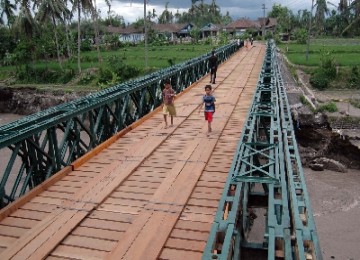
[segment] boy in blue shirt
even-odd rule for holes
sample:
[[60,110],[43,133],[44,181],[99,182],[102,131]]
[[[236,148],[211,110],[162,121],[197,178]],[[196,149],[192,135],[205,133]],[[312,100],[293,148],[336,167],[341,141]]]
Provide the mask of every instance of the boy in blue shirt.
[[[210,133],[212,131],[211,124],[213,118],[213,114],[215,111],[215,103],[216,99],[215,98],[212,94],[211,92],[212,90],[212,86],[210,85],[206,85],[205,88],[205,93],[206,93],[203,97],[203,103],[205,104],[204,108],[204,112],[205,120],[209,121],[208,122],[208,133]],[[200,108],[201,110],[201,107]]]

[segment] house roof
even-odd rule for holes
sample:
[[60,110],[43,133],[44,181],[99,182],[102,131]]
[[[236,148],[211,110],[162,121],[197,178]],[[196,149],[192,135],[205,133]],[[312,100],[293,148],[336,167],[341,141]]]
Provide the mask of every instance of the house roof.
[[[153,23],[149,26],[151,26],[151,28],[158,32],[162,32],[162,33],[166,32],[177,33],[185,33],[189,32],[188,27],[192,28],[194,26],[193,25],[189,23],[183,24],[159,24]],[[128,34],[143,33],[143,27],[141,26],[137,28],[136,28],[132,25],[130,25],[126,27],[125,28],[108,26],[105,30],[109,33]]]
[[262,27],[263,26],[265,22],[265,27],[273,27],[277,25],[277,19],[275,18],[258,18],[259,23]]
[[226,29],[240,29],[255,28],[259,28],[261,27],[259,21],[255,21],[248,19],[243,18],[232,22],[225,26]]
[[186,26],[188,24],[153,24],[152,26],[154,30],[158,31],[159,32],[173,32],[171,33],[179,32],[182,28]]
[[125,28],[121,27],[117,27],[109,26],[106,28],[106,32],[110,33],[127,34],[138,33],[142,33],[143,31],[143,27],[137,28],[136,28],[132,25],[126,27]]
[[223,27],[220,25],[215,24],[211,23],[208,23],[208,24],[201,28],[200,31],[217,31],[221,29]]

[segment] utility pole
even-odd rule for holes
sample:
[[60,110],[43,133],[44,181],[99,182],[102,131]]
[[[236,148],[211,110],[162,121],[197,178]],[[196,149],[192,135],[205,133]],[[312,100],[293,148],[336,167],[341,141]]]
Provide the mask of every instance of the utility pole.
[[308,36],[307,43],[306,58],[306,62],[308,62],[309,58],[309,54],[310,38],[311,31],[312,21],[312,17],[314,4],[314,0],[312,0],[311,12],[309,20]]
[[265,9],[265,4],[262,4],[263,13],[263,17],[262,32],[262,37],[264,41],[265,39],[265,13],[266,7]]
[[148,46],[147,40],[148,42],[147,35],[147,30],[146,13],[146,8],[147,0],[144,0],[144,34],[145,50],[145,71],[148,67],[148,48],[147,44]]
[[264,13],[263,15],[263,19],[262,30],[262,34],[264,41],[265,39],[265,26],[266,22],[265,11],[267,8],[266,9],[265,4],[262,4],[261,10],[262,8]]

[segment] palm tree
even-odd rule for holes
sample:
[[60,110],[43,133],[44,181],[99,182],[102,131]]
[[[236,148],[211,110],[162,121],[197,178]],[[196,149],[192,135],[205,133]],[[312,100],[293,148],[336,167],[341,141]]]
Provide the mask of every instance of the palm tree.
[[14,11],[18,10],[17,9],[16,5],[10,2],[10,0],[1,0],[0,5],[1,12],[0,17],[0,24],[4,24],[3,20],[3,16],[6,15],[7,20],[7,24],[9,28],[14,18]]
[[38,12],[36,16],[37,20],[43,23],[49,20],[51,20],[54,28],[54,32],[55,40],[57,51],[57,56],[60,68],[62,69],[62,67],[59,43],[57,31],[57,25],[56,20],[64,21],[63,20],[61,15],[65,12],[69,12],[64,1],[58,0],[41,0],[36,2],[35,2],[37,9],[38,7]]
[[73,3],[73,10],[77,10],[78,14],[78,70],[80,74],[81,72],[81,32],[80,28],[81,16],[81,12],[87,10],[91,10],[93,9],[92,0],[74,0]]
[[[102,58],[100,54],[99,41],[99,31],[98,18],[97,5],[96,0],[93,0],[93,3],[92,14],[94,26],[95,36],[95,42],[97,50],[99,63],[102,63]],[[110,12],[111,4],[111,0],[105,0],[105,2],[109,8],[109,12]]]
[[344,34],[353,27],[358,28],[359,28],[360,22],[360,0],[355,0],[351,2],[348,8],[349,10],[348,12],[354,14],[350,17],[349,21],[350,21],[348,26],[342,31],[342,35]]
[[325,19],[326,14],[330,13],[329,12],[329,8],[328,10],[326,0],[317,0],[316,4],[315,21],[316,27],[318,32],[323,32]]
[[31,38],[38,26],[32,15],[30,8],[30,1],[28,0],[16,0],[16,3],[20,3],[20,6],[19,15],[16,17],[14,25],[18,28],[21,33],[25,34],[25,36]]

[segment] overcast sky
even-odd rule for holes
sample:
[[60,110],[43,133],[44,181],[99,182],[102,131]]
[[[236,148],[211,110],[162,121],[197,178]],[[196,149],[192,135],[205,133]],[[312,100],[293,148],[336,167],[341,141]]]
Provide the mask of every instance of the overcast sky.
[[[216,0],[216,4],[220,7],[222,15],[225,15],[227,11],[234,20],[240,18],[247,17],[245,18],[256,19],[263,16],[263,12],[262,5],[265,4],[265,12],[270,11],[273,4],[280,4],[287,7],[296,14],[298,10],[305,9],[311,10],[311,0]],[[111,5],[111,10],[115,12],[115,13],[124,17],[126,23],[131,23],[144,16],[144,0],[112,0]],[[173,14],[177,12],[178,9],[180,13],[188,10],[191,5],[191,0],[148,0],[147,10],[151,10],[155,9],[158,16],[164,11],[166,2],[168,5],[168,9],[173,12]],[[101,16],[104,17],[107,15],[108,9],[105,4],[105,0],[97,0],[98,9],[101,9]],[[338,4],[339,0],[330,0],[330,2],[336,5]],[[209,4],[213,1],[211,0],[204,0],[204,3]],[[333,6],[329,5],[327,5],[331,9],[335,8]]]

